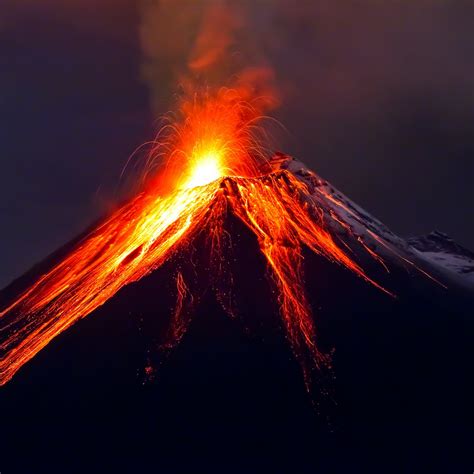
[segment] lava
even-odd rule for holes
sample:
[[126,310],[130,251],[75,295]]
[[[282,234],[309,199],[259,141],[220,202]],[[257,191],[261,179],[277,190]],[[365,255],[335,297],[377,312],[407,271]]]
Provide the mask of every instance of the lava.
[[[330,366],[330,357],[318,350],[315,323],[304,287],[302,252],[304,247],[346,268],[375,287],[388,292],[358,265],[341,239],[332,236],[318,207],[312,200],[308,184],[286,170],[273,171],[266,159],[267,151],[261,144],[259,123],[264,109],[258,99],[251,102],[245,90],[222,89],[215,93],[207,92],[183,102],[180,117],[159,136],[149,158],[142,189],[78,242],[66,256],[22,293],[3,307],[0,312],[0,385],[8,382],[18,370],[59,334],[109,300],[123,287],[144,277],[189,245],[198,232],[205,232],[211,241],[214,263],[223,258],[221,250],[224,215],[229,212],[241,220],[256,237],[259,247],[267,262],[273,284],[278,294],[280,309],[288,339],[297,356],[308,351],[315,366],[321,368]],[[183,316],[184,301],[192,301],[193,297],[182,275],[178,273],[176,309],[171,322],[169,347],[177,343],[186,330],[187,320]],[[360,241],[361,248],[382,263],[382,259]],[[160,163],[165,163],[160,169],[155,168]]]

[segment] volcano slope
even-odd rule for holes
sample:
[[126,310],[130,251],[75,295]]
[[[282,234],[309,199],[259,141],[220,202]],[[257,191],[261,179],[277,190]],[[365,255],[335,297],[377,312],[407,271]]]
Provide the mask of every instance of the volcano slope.
[[[13,380],[0,388],[0,407],[2,415],[0,470],[7,472],[296,472],[459,472],[469,465],[473,393],[471,380],[473,320],[472,267],[467,255],[445,253],[441,260],[400,238],[298,162],[280,155],[273,160],[274,173],[286,172],[311,185],[312,197],[324,214],[331,234],[343,240],[367,274],[393,297],[347,269],[303,248],[306,293],[314,314],[320,353],[331,354],[332,368],[311,369],[305,385],[301,368],[306,355],[292,352],[279,316],[280,304],[255,235],[231,212],[224,217],[226,271],[216,277],[205,232],[196,235],[195,240],[147,276],[126,286],[105,303],[50,342],[38,355],[22,367]],[[1,292],[4,306],[65,257],[78,242],[71,242]],[[464,264],[456,267],[443,264],[464,258]],[[179,321],[174,319],[178,307],[182,308]]]

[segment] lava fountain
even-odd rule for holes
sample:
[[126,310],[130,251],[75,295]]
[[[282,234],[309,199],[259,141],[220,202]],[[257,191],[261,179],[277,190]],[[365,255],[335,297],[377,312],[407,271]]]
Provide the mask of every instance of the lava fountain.
[[[148,159],[141,190],[83,237],[52,269],[40,276],[21,294],[4,304],[0,311],[0,385],[8,382],[18,370],[59,334],[112,298],[121,288],[144,277],[189,245],[198,231],[205,232],[213,242],[214,261],[221,259],[219,242],[222,237],[224,213],[231,212],[255,234],[261,251],[267,261],[272,283],[277,291],[280,309],[288,339],[296,355],[307,353],[316,368],[330,367],[330,357],[317,349],[315,323],[303,284],[302,251],[304,247],[346,268],[380,290],[390,293],[365,273],[341,240],[333,237],[317,208],[306,198],[311,194],[306,184],[286,170],[273,171],[267,159],[268,152],[262,145],[263,130],[259,125],[264,110],[263,99],[251,99],[246,89],[221,89],[216,92],[197,93],[182,103],[179,116],[174,123],[167,125],[158,137]],[[180,301],[188,287],[179,273],[177,310],[173,320],[181,329],[176,335],[176,343],[185,329],[185,321],[179,322]],[[305,374],[309,369],[303,364]]]

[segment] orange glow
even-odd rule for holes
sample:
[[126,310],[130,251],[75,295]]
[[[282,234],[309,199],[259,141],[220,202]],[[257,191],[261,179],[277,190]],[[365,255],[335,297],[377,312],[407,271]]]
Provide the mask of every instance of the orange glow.
[[224,175],[224,172],[221,168],[221,157],[218,152],[211,150],[203,153],[202,157],[198,158],[190,173],[189,179],[185,183],[184,187],[191,188],[208,184],[216,180]]
[[[223,232],[224,215],[230,212],[242,221],[255,236],[268,264],[279,300],[282,316],[289,340],[296,354],[309,352],[315,365],[320,368],[330,364],[329,357],[317,349],[315,324],[304,288],[302,253],[303,247],[344,267],[381,290],[387,291],[370,278],[353,259],[339,238],[335,240],[327,228],[317,203],[311,199],[311,191],[306,183],[286,170],[272,171],[265,158],[266,153],[259,142],[257,125],[262,109],[257,101],[249,101],[248,91],[223,89],[214,94],[207,93],[183,103],[177,123],[168,127],[169,133],[163,144],[153,150],[149,160],[151,170],[157,156],[164,156],[166,165],[157,176],[152,176],[139,194],[112,214],[86,236],[58,263],[0,311],[0,385],[8,382],[19,369],[59,334],[109,300],[122,288],[155,270],[190,243],[199,232],[206,232],[212,244],[213,262],[221,261],[220,243]],[[173,346],[186,330],[186,320],[183,316],[184,303],[194,300],[180,272],[177,277],[177,304],[170,331]],[[370,251],[370,255],[382,263],[381,258]]]

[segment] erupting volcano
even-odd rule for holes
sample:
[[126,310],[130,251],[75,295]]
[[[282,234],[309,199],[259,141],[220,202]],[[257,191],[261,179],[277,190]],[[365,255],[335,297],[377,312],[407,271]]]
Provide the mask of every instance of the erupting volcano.
[[[28,257],[49,248],[88,210],[98,220],[0,291],[0,473],[58,473],[263,474],[472,472],[473,414],[474,254],[438,231],[418,237],[399,236],[323,178],[345,183],[399,232],[427,232],[437,223],[466,243],[474,235],[468,227],[469,158],[472,153],[471,113],[461,104],[468,96],[463,26],[468,27],[466,8],[424,7],[402,2],[307,2],[235,0],[132,0],[95,2],[13,1],[0,30],[8,41],[1,99],[6,127],[0,141],[5,158],[2,209],[4,264],[2,278],[19,269]],[[119,165],[114,161],[142,141],[153,117],[161,117],[158,133]],[[80,202],[95,191],[92,207]],[[455,34],[440,18],[456,22]],[[448,73],[436,75],[442,63]]]
[[[267,263],[270,283],[274,288],[289,343],[300,361],[306,376],[313,366],[319,369],[331,367],[330,356],[318,349],[315,320],[306,294],[303,273],[303,248],[349,270],[391,298],[397,297],[388,285],[378,282],[364,266],[369,260],[388,272],[395,261],[436,281],[430,273],[415,263],[415,256],[399,246],[381,226],[369,224],[365,216],[325,182],[292,159],[281,154],[272,155],[262,146],[264,133],[260,125],[265,100],[249,98],[245,88],[195,94],[182,104],[179,118],[160,133],[148,159],[141,190],[133,197],[80,239],[64,256],[20,293],[4,302],[0,314],[1,345],[0,384],[8,382],[19,369],[60,333],[101,306],[125,286],[142,278],[191,245],[199,235],[204,235],[209,251],[208,258],[214,289],[226,311],[231,314],[236,308],[225,296],[238,289],[230,288],[233,275],[227,275],[226,248],[232,236],[225,235],[224,220],[230,215],[239,220],[252,232]],[[174,345],[184,333],[188,320],[182,316],[183,301],[188,285],[182,273],[178,271],[175,276],[178,290],[176,308],[172,322],[170,346]],[[392,254],[391,262],[386,261],[386,254]]]

